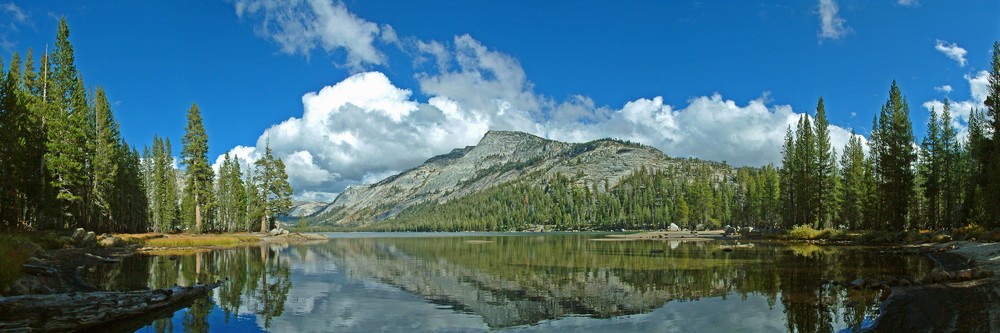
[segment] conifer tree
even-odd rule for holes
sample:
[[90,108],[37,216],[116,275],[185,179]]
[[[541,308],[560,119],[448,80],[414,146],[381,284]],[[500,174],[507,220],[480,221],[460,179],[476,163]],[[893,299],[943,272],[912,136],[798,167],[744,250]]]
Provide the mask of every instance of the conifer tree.
[[912,146],[913,141],[912,126],[909,119],[909,107],[894,80],[890,90],[889,98],[876,119],[876,125],[873,129],[872,140],[872,151],[875,156],[874,173],[875,171],[878,216],[881,223],[885,223],[886,229],[900,231],[905,230],[909,217],[914,186],[914,174],[912,168],[916,155]]
[[189,201],[188,206],[192,211],[185,213],[185,221],[194,232],[201,233],[205,216],[210,202],[212,193],[211,189],[213,182],[213,171],[209,165],[207,157],[208,149],[208,140],[197,105],[192,104],[187,116],[188,121],[182,141],[183,145],[182,154],[182,163],[186,165],[187,178],[184,199]]
[[1000,189],[1000,42],[994,42],[993,49],[990,74],[986,100],[984,104],[986,105],[985,122],[986,131],[989,135],[985,137],[986,141],[980,153],[983,154],[986,165],[982,170],[984,182],[984,202],[987,225],[993,227],[1000,227]]
[[291,207],[291,198],[292,190],[288,180],[284,165],[281,159],[275,159],[269,145],[269,140],[265,145],[265,151],[263,156],[255,162],[257,180],[256,182],[258,198],[263,208],[263,212],[261,215],[261,232],[269,230],[271,223],[275,221],[282,215],[286,215]]
[[54,105],[47,123],[47,136],[45,161],[51,175],[50,182],[55,191],[59,209],[60,227],[70,227],[81,226],[86,223],[88,190],[87,149],[88,144],[86,134],[88,116],[90,112],[87,103],[86,93],[75,67],[73,48],[69,40],[69,29],[64,18],[59,21],[56,43],[50,60],[52,80],[43,90],[43,96],[48,96]]
[[98,88],[95,93],[94,109],[96,122],[94,146],[92,159],[93,175],[92,195],[95,214],[100,222],[98,224],[100,231],[109,231],[113,222],[112,213],[118,207],[113,207],[118,190],[115,186],[119,177],[120,165],[127,156],[121,155],[119,126],[114,117],[103,88]]
[[817,103],[815,127],[815,147],[816,169],[814,173],[815,180],[813,182],[816,188],[815,194],[817,207],[817,228],[831,227],[830,222],[835,212],[837,195],[837,180],[836,153],[830,142],[829,125],[822,96]]
[[795,177],[796,162],[798,158],[796,154],[797,150],[795,146],[795,142],[791,126],[786,129],[786,133],[782,153],[782,167],[780,173],[780,201],[782,204],[782,215],[783,227],[790,230],[795,224],[797,206],[796,208],[797,199],[795,188],[797,184]]
[[850,138],[847,144],[844,148],[841,158],[841,173],[843,193],[843,198],[840,215],[843,222],[852,229],[862,228],[863,224],[865,212],[865,202],[868,201],[866,181],[867,183],[866,171],[868,167],[860,138],[852,129]]
[[960,162],[960,148],[955,129],[952,125],[951,109],[949,100],[946,98],[943,104],[940,123],[940,139],[939,141],[941,161],[941,181],[942,203],[941,226],[945,228],[954,228],[959,227],[958,223],[960,207],[961,190],[960,178],[962,173]]

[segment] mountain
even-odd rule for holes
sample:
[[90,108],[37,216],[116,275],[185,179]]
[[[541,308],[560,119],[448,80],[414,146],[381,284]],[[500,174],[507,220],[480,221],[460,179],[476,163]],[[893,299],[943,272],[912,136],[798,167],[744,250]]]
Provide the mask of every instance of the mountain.
[[670,170],[687,175],[696,170],[706,170],[713,182],[728,181],[734,170],[725,164],[688,159],[670,158],[655,148],[621,140],[604,139],[583,143],[567,143],[544,139],[527,133],[495,130],[487,132],[477,145],[454,149],[451,153],[430,158],[421,165],[373,184],[352,186],[343,191],[335,200],[311,218],[311,225],[362,226],[391,219],[408,209],[425,208],[446,204],[508,184],[528,183],[540,184],[550,179],[570,176],[572,185],[604,190],[613,189],[623,179],[641,168],[652,170]]
[[312,215],[320,211],[330,204],[326,202],[308,201],[294,201],[288,216],[294,218]]

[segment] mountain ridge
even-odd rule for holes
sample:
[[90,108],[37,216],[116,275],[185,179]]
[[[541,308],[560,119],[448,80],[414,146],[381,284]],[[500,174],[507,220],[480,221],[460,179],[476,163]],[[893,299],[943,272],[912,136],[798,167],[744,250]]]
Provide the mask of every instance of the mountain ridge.
[[[451,152],[429,158],[420,165],[388,177],[376,183],[348,187],[336,199],[321,210],[311,215],[311,224],[346,227],[362,226],[391,219],[408,208],[423,204],[442,204],[515,181],[549,179],[559,175],[573,175],[574,184],[599,186],[606,190],[617,185],[622,178],[641,168],[657,170],[694,164],[726,166],[724,170],[733,170],[724,164],[697,160],[672,158],[653,147],[615,139],[601,139],[583,143],[567,143],[547,139],[523,132],[489,130],[476,145],[453,149]],[[729,175],[727,171],[716,175],[721,180]]]

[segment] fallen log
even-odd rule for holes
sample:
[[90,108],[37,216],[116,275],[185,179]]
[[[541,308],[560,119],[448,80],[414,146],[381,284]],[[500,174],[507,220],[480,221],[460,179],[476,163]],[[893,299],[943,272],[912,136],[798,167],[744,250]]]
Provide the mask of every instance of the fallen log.
[[11,331],[73,331],[90,329],[168,308],[172,308],[182,304],[192,302],[197,298],[206,294],[223,283],[219,281],[211,284],[198,284],[186,287],[178,286],[163,289],[117,292],[108,291],[80,292],[57,294],[0,297],[0,332]]

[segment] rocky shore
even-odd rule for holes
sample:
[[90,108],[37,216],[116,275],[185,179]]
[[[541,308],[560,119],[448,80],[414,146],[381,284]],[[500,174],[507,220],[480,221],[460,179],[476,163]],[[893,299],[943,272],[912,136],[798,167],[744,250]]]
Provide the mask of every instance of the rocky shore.
[[888,296],[880,307],[880,316],[867,331],[872,332],[1000,332],[1000,307],[995,306],[1000,300],[1000,281],[997,274],[1000,270],[1000,243],[951,242],[932,246],[926,249],[929,256],[939,265],[922,279],[914,282],[901,283],[887,288]]

